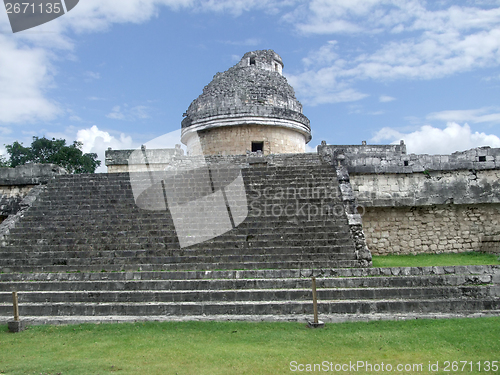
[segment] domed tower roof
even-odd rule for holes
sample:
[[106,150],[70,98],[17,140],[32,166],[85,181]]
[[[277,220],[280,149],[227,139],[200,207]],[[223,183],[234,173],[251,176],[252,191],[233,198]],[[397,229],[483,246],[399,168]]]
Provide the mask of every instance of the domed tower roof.
[[222,73],[217,73],[209,84],[203,89],[203,93],[191,103],[182,122],[182,133],[183,143],[191,132],[221,127],[250,124],[282,127],[291,129],[303,134],[307,143],[311,140],[310,122],[307,117],[302,114],[302,106],[295,96],[295,92],[282,74],[283,64],[281,57],[272,50],[261,50],[246,53],[239,63]]

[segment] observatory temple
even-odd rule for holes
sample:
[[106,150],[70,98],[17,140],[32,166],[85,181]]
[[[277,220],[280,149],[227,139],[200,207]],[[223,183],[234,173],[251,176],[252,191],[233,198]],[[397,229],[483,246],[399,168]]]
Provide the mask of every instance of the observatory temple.
[[180,144],[174,147],[143,146],[136,150],[108,150],[105,157],[108,173],[71,175],[55,165],[28,165],[0,170],[0,324],[12,316],[11,291],[19,292],[20,314],[32,324],[106,321],[169,320],[280,320],[303,321],[312,314],[311,277],[317,277],[319,314],[326,321],[496,315],[500,314],[500,266],[401,267],[373,268],[371,255],[478,251],[500,253],[500,149],[484,147],[447,155],[407,155],[404,141],[396,145],[328,145],[323,141],[315,153],[306,153],[306,145],[311,139],[311,124],[283,74],[284,62],[273,50],[247,52],[239,63],[222,73],[217,73],[183,115]]

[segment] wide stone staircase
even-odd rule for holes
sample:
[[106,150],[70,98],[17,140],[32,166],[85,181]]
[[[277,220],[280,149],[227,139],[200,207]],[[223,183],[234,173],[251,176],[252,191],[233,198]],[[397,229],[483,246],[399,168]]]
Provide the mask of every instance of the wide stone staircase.
[[322,320],[335,322],[353,320],[422,318],[499,315],[500,311],[500,266],[459,266],[453,267],[393,268],[356,268],[313,270],[253,270],[122,272],[28,273],[0,274],[0,323],[4,323],[12,313],[12,290],[19,291],[20,313],[24,320],[35,324],[46,323],[115,322],[149,320],[264,320],[304,321],[313,317],[311,275],[317,278],[318,311]]
[[[135,203],[128,174],[67,175],[58,177],[49,184],[33,206],[10,232],[5,244],[0,249],[0,269],[4,271],[26,272],[45,271],[100,271],[250,269],[349,267],[359,266],[355,253],[354,243],[342,207],[335,171],[327,166],[310,167],[254,167],[241,170],[247,193],[248,217],[239,225],[218,237],[181,249],[170,210],[147,210],[139,208]],[[175,187],[181,191],[186,189],[182,183]],[[214,222],[220,215],[220,211],[213,214]],[[207,193],[200,189],[200,195]]]
[[[174,186],[180,190],[176,197],[180,202],[209,196],[225,185],[216,183],[234,176],[235,170],[224,171],[224,167],[212,167],[210,174],[212,187],[201,186],[198,179],[183,175],[144,190],[135,202],[130,175],[124,174],[66,175],[57,177],[49,183],[0,245],[0,323],[7,321],[12,313],[12,291],[19,291],[20,315],[32,323],[189,319],[303,320],[312,313],[311,275],[318,278],[319,311],[327,321],[411,316],[499,314],[500,308],[500,268],[495,266],[410,268],[396,269],[361,268],[344,208],[335,171],[330,165],[278,166],[257,165],[240,170],[247,197],[244,209],[249,209],[245,219],[237,226],[237,219],[244,210],[231,197],[231,191],[226,191],[227,206],[214,208],[213,221],[217,223],[224,214],[232,213],[232,229],[206,241],[181,248],[172,212],[162,208]],[[194,225],[187,237],[195,239],[199,223],[190,221],[190,217],[181,217],[179,222]],[[134,178],[147,184],[152,175],[145,173]]]

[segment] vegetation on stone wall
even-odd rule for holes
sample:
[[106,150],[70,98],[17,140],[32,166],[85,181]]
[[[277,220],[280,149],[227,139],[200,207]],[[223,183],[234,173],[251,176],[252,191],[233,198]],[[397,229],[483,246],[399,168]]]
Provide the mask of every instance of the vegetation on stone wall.
[[20,142],[16,141],[10,145],[5,145],[7,151],[10,156],[10,159],[6,166],[14,167],[30,163],[38,163],[43,164],[50,163],[58,165],[64,168],[70,173],[94,173],[101,163],[97,158],[97,154],[93,153],[88,153],[84,154],[81,149],[83,144],[75,140],[72,145],[66,145],[65,139],[51,139],[34,137],[30,147],[24,147]]

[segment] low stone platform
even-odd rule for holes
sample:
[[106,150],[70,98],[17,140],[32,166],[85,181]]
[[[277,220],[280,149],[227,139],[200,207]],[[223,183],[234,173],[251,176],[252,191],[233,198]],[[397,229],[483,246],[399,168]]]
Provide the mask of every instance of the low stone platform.
[[402,319],[500,315],[500,266],[458,266],[452,267],[385,268],[364,268],[309,270],[303,269],[136,272],[24,273],[0,274],[0,324],[6,324],[12,315],[11,291],[19,291],[20,316],[29,324],[62,324],[86,322],[104,322],[210,320],[277,321],[295,321],[304,322],[313,315],[311,276],[317,277],[319,319],[326,322],[384,319]]

